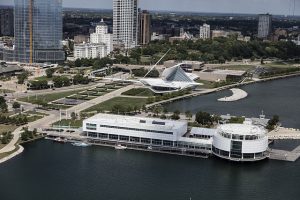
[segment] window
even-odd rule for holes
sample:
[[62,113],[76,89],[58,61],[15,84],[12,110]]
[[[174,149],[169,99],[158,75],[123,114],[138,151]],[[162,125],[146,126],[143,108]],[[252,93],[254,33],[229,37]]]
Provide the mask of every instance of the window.
[[120,140],[125,141],[129,141],[129,136],[123,136],[121,135],[119,136]]
[[133,142],[140,142],[140,138],[138,137],[130,137],[130,141]]
[[103,133],[99,133],[99,138],[108,138],[108,134]]
[[86,125],[86,129],[89,130],[96,130],[96,126],[98,125],[95,124],[87,123]]
[[154,139],[152,139],[152,144],[157,145],[161,145],[162,144],[162,140]]
[[164,140],[163,143],[164,146],[173,146],[173,141]]
[[162,131],[155,130],[143,129],[136,128],[122,127],[116,126],[104,125],[100,125],[100,127],[106,128],[121,129],[135,131],[149,132],[156,133],[167,134],[172,135],[173,133],[174,132]]
[[147,138],[141,138],[141,143],[150,144],[151,143],[151,139]]
[[110,134],[109,135],[109,139],[116,140],[118,140],[118,135]]

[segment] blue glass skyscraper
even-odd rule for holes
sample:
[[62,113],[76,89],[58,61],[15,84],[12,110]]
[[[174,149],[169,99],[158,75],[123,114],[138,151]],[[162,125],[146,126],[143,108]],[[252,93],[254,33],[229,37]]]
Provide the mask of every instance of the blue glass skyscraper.
[[14,56],[16,61],[30,63],[55,62],[64,61],[64,50],[63,52],[61,43],[62,39],[62,0],[15,0],[15,15],[14,19],[15,23],[15,54]]

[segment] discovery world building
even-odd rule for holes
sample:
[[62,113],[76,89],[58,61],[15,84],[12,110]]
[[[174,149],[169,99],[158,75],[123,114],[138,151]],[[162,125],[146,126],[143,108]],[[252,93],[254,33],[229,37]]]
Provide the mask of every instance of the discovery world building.
[[164,120],[152,118],[125,116],[106,114],[98,114],[83,121],[83,136],[91,143],[101,145],[109,145],[107,146],[121,145],[127,147],[125,148],[147,151],[166,153],[198,157],[208,157],[212,155],[225,159],[235,161],[255,161],[262,160],[268,157],[268,139],[266,130],[260,126],[254,125],[249,122],[242,124],[227,124],[219,125],[216,129],[198,128],[195,127],[189,128],[187,121],[182,121]]

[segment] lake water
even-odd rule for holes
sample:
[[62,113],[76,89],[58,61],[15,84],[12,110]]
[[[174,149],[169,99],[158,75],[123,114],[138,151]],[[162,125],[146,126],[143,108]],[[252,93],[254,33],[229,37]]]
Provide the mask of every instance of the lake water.
[[240,87],[248,93],[248,97],[239,101],[231,102],[219,102],[218,99],[232,94],[230,90],[221,91],[216,93],[209,94],[204,96],[200,96],[178,101],[165,105],[169,112],[170,111],[180,110],[181,112],[190,111],[194,113],[201,111],[217,114],[227,114],[250,117],[258,117],[263,110],[267,117],[271,118],[275,114],[279,115],[283,126],[289,127],[300,128],[300,77],[293,77],[295,78],[284,79],[248,85]]
[[[14,159],[0,165],[0,200],[146,200],[251,200],[255,199],[264,200],[300,200],[300,191],[298,187],[300,180],[300,160],[294,163],[279,161],[267,160],[255,163],[234,163],[215,158],[204,159],[128,150],[118,151],[112,148],[94,146],[86,148],[75,147],[69,144],[60,144],[44,140],[24,145],[25,151]],[[179,108],[183,111],[187,109],[195,112],[200,110],[223,114],[229,113],[238,115],[255,116],[259,115],[262,109],[269,115],[279,114],[285,126],[299,127],[299,117],[300,78],[287,79],[242,87],[250,94],[248,98],[237,102],[229,103],[220,103],[215,100],[230,93],[226,91],[173,103],[167,107],[171,108]],[[275,144],[275,148],[291,149],[300,144],[300,141],[283,141]]]

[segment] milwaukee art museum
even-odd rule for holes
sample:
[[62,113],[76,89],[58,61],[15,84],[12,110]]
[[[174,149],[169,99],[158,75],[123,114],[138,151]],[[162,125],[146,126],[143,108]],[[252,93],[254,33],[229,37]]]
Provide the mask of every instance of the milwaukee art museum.
[[146,78],[140,79],[140,82],[152,90],[153,92],[158,93],[165,93],[187,89],[193,89],[200,85],[202,85],[201,84],[194,81],[194,80],[199,77],[191,73],[186,73],[181,67],[182,64],[179,64],[172,67],[165,69],[162,74],[161,78]]

